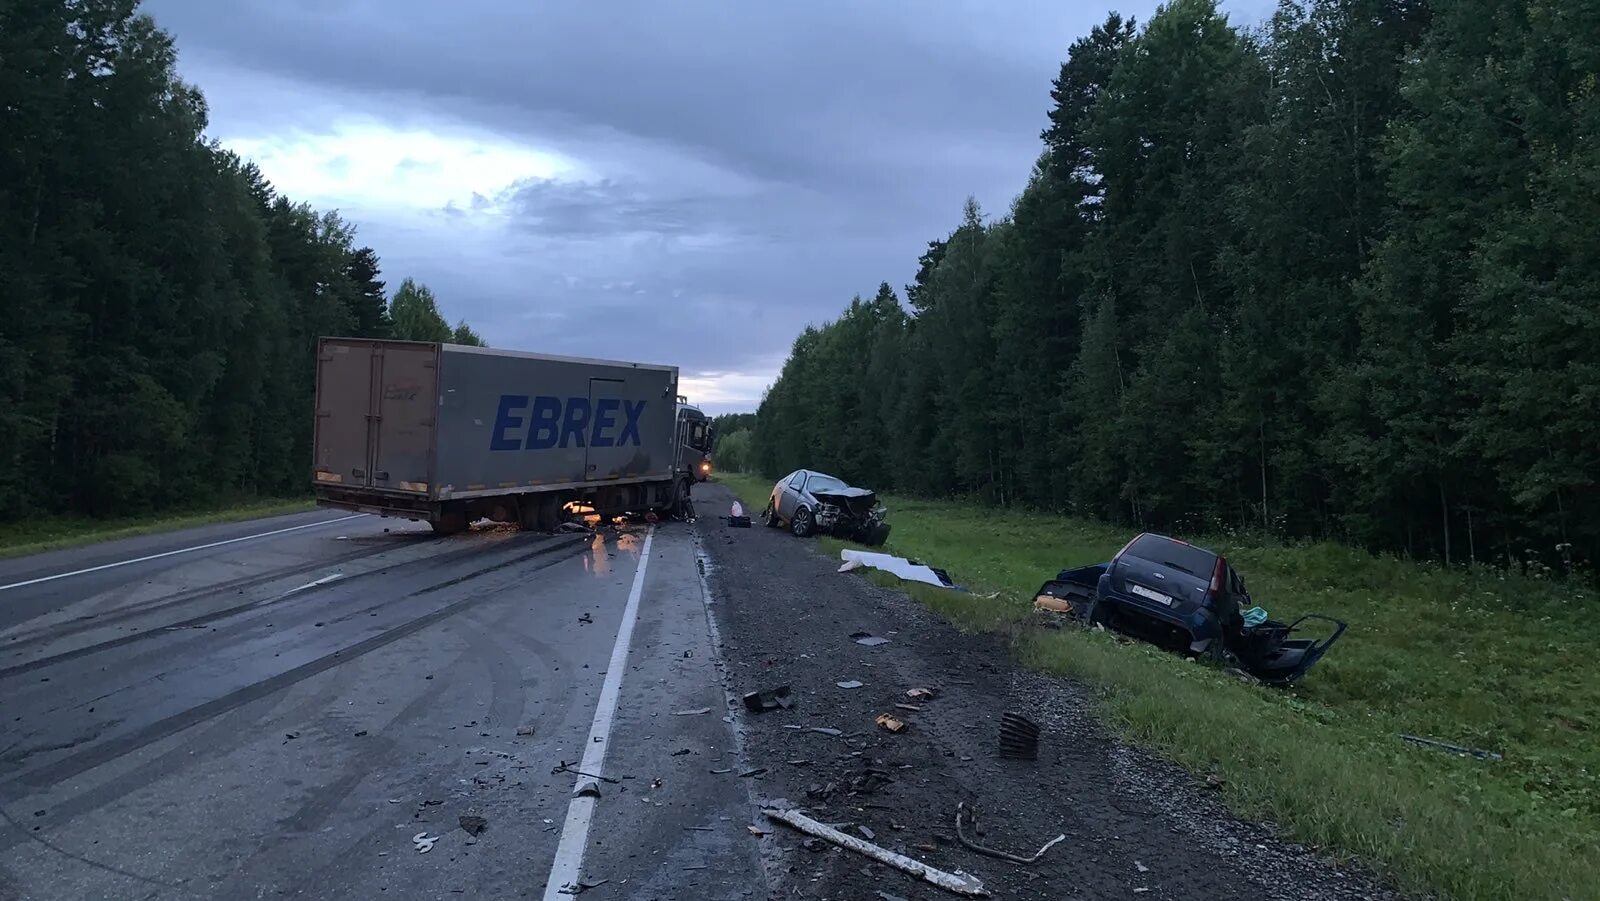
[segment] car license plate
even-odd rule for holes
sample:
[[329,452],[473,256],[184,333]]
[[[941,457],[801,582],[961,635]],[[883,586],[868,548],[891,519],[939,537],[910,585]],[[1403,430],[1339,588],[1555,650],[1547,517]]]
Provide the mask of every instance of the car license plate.
[[1139,585],[1134,584],[1129,586],[1131,592],[1138,595],[1170,606],[1173,600],[1170,596]]

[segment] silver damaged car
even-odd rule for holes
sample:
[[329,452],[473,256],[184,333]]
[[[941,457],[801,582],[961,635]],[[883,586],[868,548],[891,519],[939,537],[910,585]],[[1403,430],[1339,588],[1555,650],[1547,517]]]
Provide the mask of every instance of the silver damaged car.
[[877,501],[875,493],[869,489],[853,487],[834,476],[811,470],[796,470],[774,484],[764,516],[767,525],[775,528],[787,526],[793,534],[803,538],[820,532],[871,546],[881,546],[887,539],[891,528],[884,520],[888,510]]

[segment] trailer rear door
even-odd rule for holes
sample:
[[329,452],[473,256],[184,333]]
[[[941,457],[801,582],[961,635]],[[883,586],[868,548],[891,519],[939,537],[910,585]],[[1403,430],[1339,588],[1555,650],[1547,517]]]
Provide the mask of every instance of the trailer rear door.
[[369,423],[373,405],[372,392],[376,362],[371,344],[323,340],[320,348],[316,378],[316,402],[314,476],[317,483],[361,487],[370,486],[371,454]]
[[377,347],[375,374],[379,388],[376,394],[377,414],[373,422],[375,430],[371,485],[376,488],[421,493],[428,493],[433,431],[437,406],[438,346],[433,344],[405,344],[391,343]]
[[319,484],[427,494],[434,420],[437,403],[437,345],[421,343],[324,339],[318,358],[314,478]]

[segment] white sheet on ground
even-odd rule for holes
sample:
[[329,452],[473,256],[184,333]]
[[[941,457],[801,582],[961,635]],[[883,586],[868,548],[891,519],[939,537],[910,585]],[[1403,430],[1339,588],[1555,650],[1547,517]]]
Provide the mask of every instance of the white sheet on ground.
[[947,587],[929,566],[911,563],[907,559],[886,554],[861,551],[850,549],[842,549],[841,558],[844,562],[839,569],[840,573],[864,566],[879,569],[893,574],[903,580],[921,582],[938,587]]

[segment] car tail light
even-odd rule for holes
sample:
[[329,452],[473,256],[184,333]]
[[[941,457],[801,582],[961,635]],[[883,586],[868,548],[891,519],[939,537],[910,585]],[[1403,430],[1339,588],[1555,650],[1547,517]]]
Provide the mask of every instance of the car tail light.
[[1219,594],[1222,589],[1226,564],[1225,558],[1219,556],[1215,565],[1212,577],[1206,595],[1207,601],[1213,601]]

